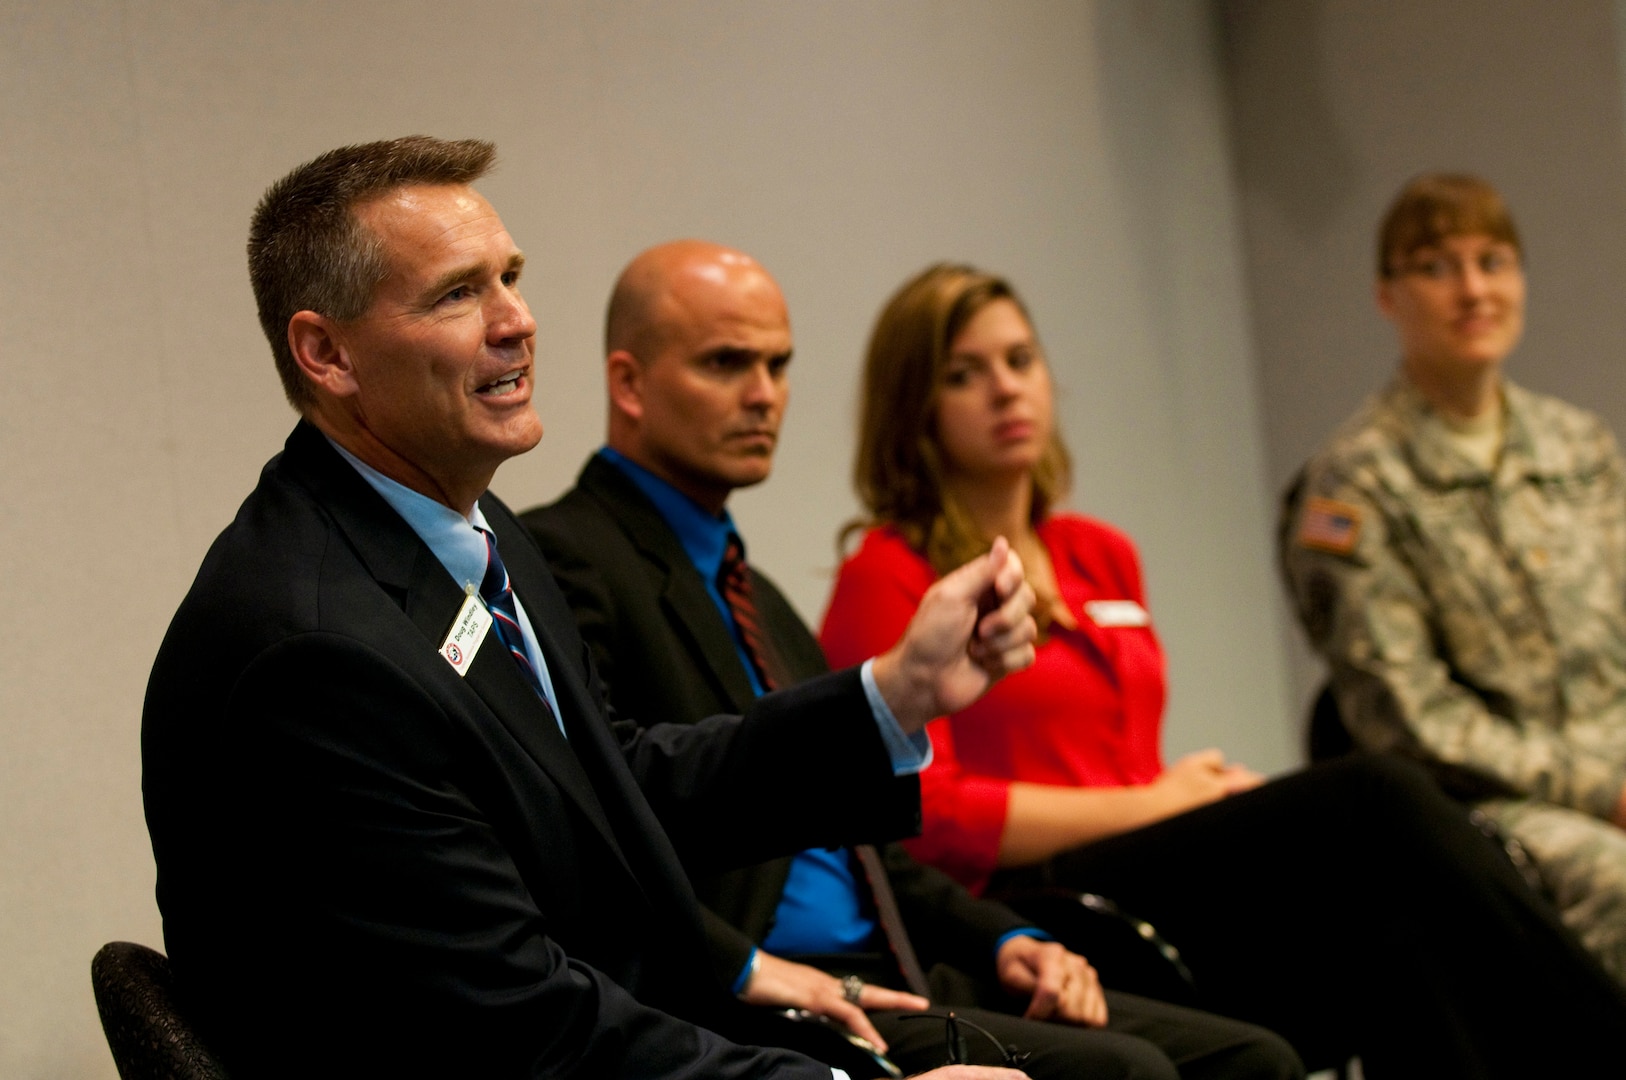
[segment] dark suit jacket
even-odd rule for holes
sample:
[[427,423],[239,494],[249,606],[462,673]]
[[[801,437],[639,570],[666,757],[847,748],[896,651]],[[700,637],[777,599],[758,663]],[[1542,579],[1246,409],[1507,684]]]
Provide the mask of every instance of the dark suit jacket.
[[[554,504],[522,514],[520,519],[540,543],[574,613],[619,714],[693,722],[719,711],[735,711],[749,706],[755,697],[728,628],[678,539],[654,505],[617,467],[595,455],[583,469],[574,488]],[[1002,905],[975,899],[941,873],[915,862],[899,845],[889,843],[881,850],[905,923],[925,968],[942,961],[977,975],[990,974],[996,940],[1009,930],[1030,924]],[[733,978],[756,943],[768,936],[791,860],[782,858],[724,875],[697,874],[697,889],[715,918],[708,925],[721,977]],[[762,624],[791,674],[801,680],[823,675],[828,669],[815,638],[772,582],[752,568],[754,600]],[[778,776],[808,776],[810,764],[788,757],[774,767]],[[850,794],[832,781],[821,798],[827,807],[850,800]],[[736,797],[742,817],[757,813],[751,801],[740,792]]]
[[[143,722],[144,789],[168,949],[184,1003],[234,1071],[243,1075],[698,1076],[829,1076],[827,1069],[788,1053],[737,1048],[689,1021],[727,1027],[732,1001],[710,968],[697,905],[679,859],[714,868],[915,827],[919,804],[883,823],[869,820],[871,803],[895,808],[898,788],[856,676],[836,676],[759,702],[747,716],[644,728],[614,720],[568,609],[528,535],[494,496],[481,500],[558,691],[568,743],[492,634],[461,678],[437,652],[464,595],[433,554],[315,429],[301,423],[210,552],[166,635],[150,679]],[[807,772],[789,776],[776,765],[787,757],[807,763]],[[847,793],[830,817],[830,774]],[[741,816],[739,799],[768,810]]]

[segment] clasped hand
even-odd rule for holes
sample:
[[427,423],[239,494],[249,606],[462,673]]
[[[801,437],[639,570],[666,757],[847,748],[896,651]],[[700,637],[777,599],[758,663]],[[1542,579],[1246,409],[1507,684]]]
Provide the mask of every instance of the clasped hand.
[[1227,761],[1221,751],[1211,748],[1186,754],[1170,765],[1151,785],[1163,800],[1163,816],[1172,816],[1257,787],[1266,780],[1262,775],[1241,764]]
[[1108,1019],[1108,1008],[1097,972],[1081,955],[1071,952],[1059,943],[1026,936],[1017,936],[1009,939],[1001,946],[996,959],[996,970],[1001,985],[1010,992],[1029,996],[1025,1019],[1044,1020],[1094,1027],[1104,1026]]

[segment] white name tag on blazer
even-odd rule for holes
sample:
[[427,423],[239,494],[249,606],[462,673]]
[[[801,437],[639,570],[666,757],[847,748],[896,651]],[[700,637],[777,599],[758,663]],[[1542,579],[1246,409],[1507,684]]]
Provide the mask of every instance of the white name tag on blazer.
[[1141,604],[1132,600],[1095,600],[1087,602],[1084,606],[1086,614],[1099,626],[1105,628],[1128,627],[1144,627],[1150,624],[1149,614]]
[[467,669],[491,627],[494,619],[471,586],[447,636],[439,648],[440,653],[460,676],[466,676]]

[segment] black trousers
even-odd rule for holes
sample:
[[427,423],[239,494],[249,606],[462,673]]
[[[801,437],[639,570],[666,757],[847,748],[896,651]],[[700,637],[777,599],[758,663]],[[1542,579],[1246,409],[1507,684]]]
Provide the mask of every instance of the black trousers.
[[[1292,1049],[1280,1037],[1253,1025],[1139,997],[1108,992],[1109,1024],[1104,1030],[1026,1020],[998,1009],[934,1000],[933,1014],[941,1015],[951,1004],[955,1014],[983,1027],[1003,1045],[1012,1045],[1027,1055],[1020,1068],[1035,1080],[1298,1080],[1304,1069]],[[870,1018],[889,1044],[889,1057],[909,1074],[943,1066],[948,1060],[943,1019],[902,1019],[910,1013],[876,1012]],[[1000,1050],[979,1033],[966,1031],[967,1064],[1001,1065]]]
[[[1014,1046],[1027,1055],[1020,1068],[1035,1080],[1108,1080],[1299,1080],[1304,1068],[1295,1050],[1281,1037],[1257,1025],[1143,997],[1108,991],[1109,1022],[1104,1029],[1022,1019],[1028,1000],[1010,994],[991,980],[979,979],[941,963],[929,972],[930,1015],[900,1011],[874,1011],[868,1015],[889,1045],[888,1058],[911,1074],[948,1064],[945,1013],[949,1010],[985,1029],[1003,1046]],[[868,982],[905,989],[890,954],[861,953],[794,957],[838,976],[856,974]],[[973,1030],[966,1030],[967,1064],[1002,1065],[1001,1049]]]
[[[1626,1067],[1626,996],[1565,929],[1549,906],[1526,885],[1501,850],[1478,831],[1420,768],[1399,760],[1359,757],[1316,767],[1154,825],[1063,853],[1043,867],[997,874],[990,891],[996,895],[1048,884],[1104,894],[1151,923],[1178,947],[1195,976],[1204,1007],[1268,1027],[1289,1039],[1312,1070],[1358,1054],[1370,1079],[1583,1075]],[[1066,926],[1046,928],[1069,941]]]

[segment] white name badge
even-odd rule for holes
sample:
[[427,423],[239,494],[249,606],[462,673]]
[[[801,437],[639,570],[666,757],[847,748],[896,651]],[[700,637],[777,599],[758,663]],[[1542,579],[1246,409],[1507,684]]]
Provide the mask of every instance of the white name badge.
[[440,646],[439,652],[460,676],[466,676],[467,669],[491,627],[494,618],[471,588],[447,636]]
[[1101,628],[1131,627],[1144,627],[1150,624],[1149,614],[1141,604],[1132,600],[1094,600],[1086,603],[1084,607],[1086,614]]

